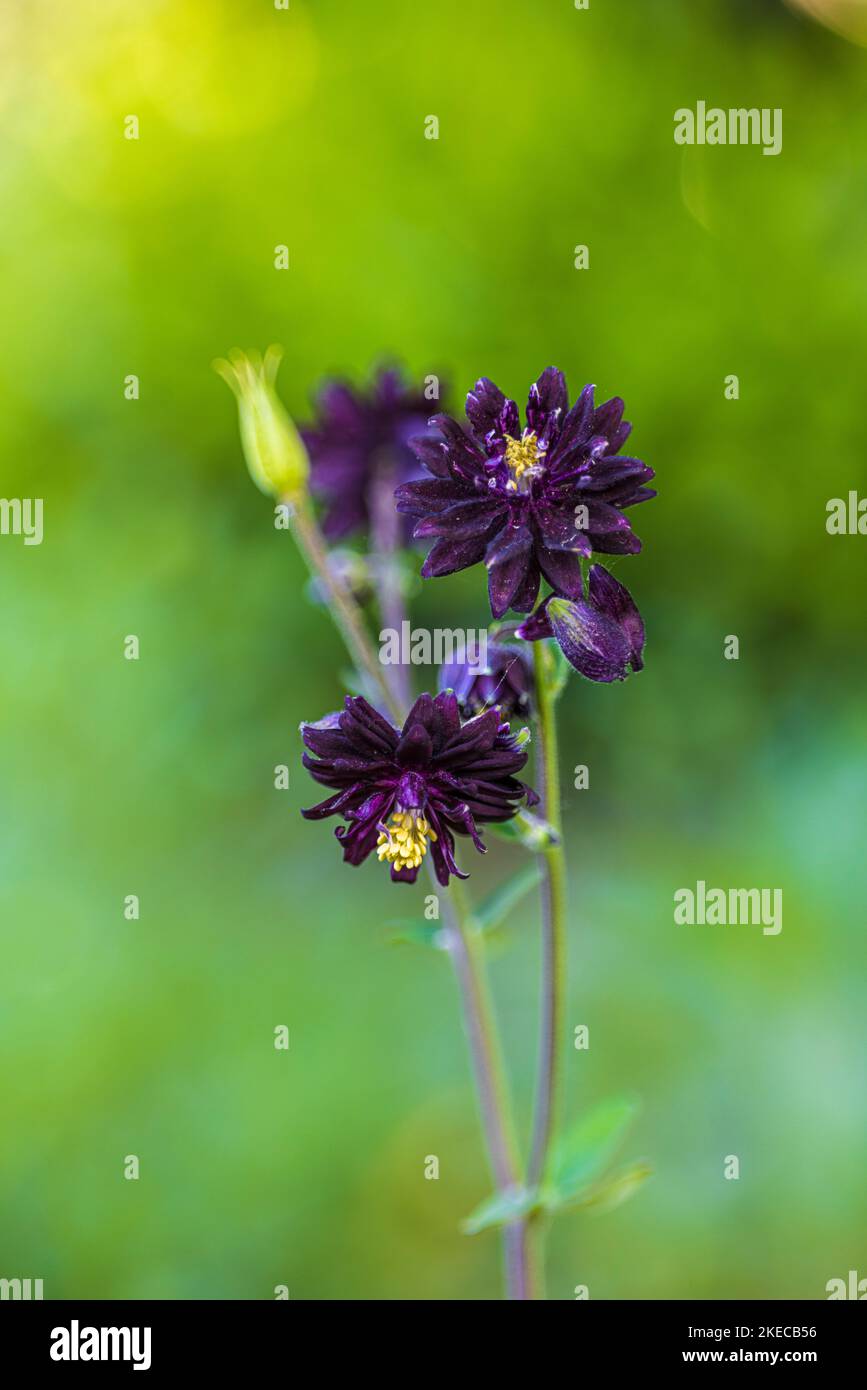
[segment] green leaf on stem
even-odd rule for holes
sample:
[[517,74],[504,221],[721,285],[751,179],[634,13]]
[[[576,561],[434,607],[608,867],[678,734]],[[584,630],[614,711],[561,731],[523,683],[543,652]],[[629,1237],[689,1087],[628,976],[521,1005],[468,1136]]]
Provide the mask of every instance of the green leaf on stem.
[[537,1191],[518,1187],[501,1192],[497,1192],[483,1201],[462,1224],[463,1233],[474,1235],[486,1230],[503,1226],[528,1215],[539,1206],[539,1195]]
[[523,868],[487,896],[472,913],[472,921],[478,929],[485,933],[493,932],[500,926],[512,909],[530,892],[537,886],[541,878],[541,868],[536,862]]
[[572,1205],[601,1213],[613,1210],[631,1197],[653,1172],[651,1167],[645,1160],[637,1160],[622,1166],[593,1186]]
[[559,1140],[554,1149],[546,1183],[546,1205],[559,1207],[581,1202],[597,1182],[622,1140],[638,1108],[636,1100],[626,1095],[604,1101],[584,1117]]
[[497,823],[492,823],[485,827],[486,831],[494,834],[498,837],[520,844],[533,853],[538,853],[559,843],[559,838],[551,825],[543,819],[526,810],[521,810],[511,821]]
[[389,931],[388,943],[395,945],[419,945],[440,950],[446,950],[444,935],[439,922],[427,922],[421,923],[412,919],[404,919],[387,923]]

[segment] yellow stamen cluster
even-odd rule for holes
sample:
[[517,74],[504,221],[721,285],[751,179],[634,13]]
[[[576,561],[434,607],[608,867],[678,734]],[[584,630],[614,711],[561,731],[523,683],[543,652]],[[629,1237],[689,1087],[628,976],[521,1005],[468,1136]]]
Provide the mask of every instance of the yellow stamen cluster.
[[537,436],[534,431],[523,435],[521,439],[516,439],[508,435],[505,436],[506,444],[505,460],[512,473],[516,482],[520,482],[524,473],[534,468],[544,456],[545,451],[539,449]]
[[428,848],[428,840],[435,842],[438,837],[425,818],[414,811],[395,810],[390,817],[386,832],[379,832],[377,854],[379,859],[395,865],[400,869],[420,867]]

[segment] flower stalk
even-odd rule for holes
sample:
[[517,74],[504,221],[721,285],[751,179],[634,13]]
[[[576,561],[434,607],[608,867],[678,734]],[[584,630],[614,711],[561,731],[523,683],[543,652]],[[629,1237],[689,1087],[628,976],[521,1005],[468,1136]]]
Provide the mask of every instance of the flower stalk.
[[553,662],[548,643],[541,641],[534,644],[534,667],[536,692],[537,762],[537,787],[541,800],[541,811],[555,833],[553,841],[541,854],[544,871],[542,891],[542,969],[540,1041],[534,1124],[527,1183],[532,1187],[540,1185],[545,1177],[555,1123],[559,1072],[559,1050],[566,979],[566,867],[562,836],[562,823]]
[[[510,1096],[485,966],[483,946],[478,932],[467,924],[467,909],[459,882],[455,880],[449,893],[444,896],[445,944],[453,964],[461,998],[464,1026],[468,1039],[491,1172],[498,1191],[504,1195],[521,1187],[521,1169]],[[502,1233],[507,1298],[515,1302],[534,1298],[533,1279],[527,1223],[520,1219],[505,1226]]]
[[306,499],[297,505],[284,498],[288,511],[290,529],[311,574],[318,579],[329,600],[329,612],[358,670],[367,677],[373,691],[385,704],[391,714],[400,722],[405,712],[402,708],[397,695],[385,678],[384,669],[371,643],[361,611],[348,585],[329,563],[327,544],[318,526],[309,503]]

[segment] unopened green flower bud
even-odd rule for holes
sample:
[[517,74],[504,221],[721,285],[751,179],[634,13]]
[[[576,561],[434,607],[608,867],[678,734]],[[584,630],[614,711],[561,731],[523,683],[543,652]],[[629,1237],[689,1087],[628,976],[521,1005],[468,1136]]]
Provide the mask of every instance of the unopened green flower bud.
[[218,359],[213,366],[230,387],[238,402],[240,435],[245,458],[253,481],[265,494],[299,502],[305,493],[309,469],[309,459],[303,440],[277,394],[274,383],[282,353],[278,347],[270,346],[262,359],[257,353],[230,352],[228,360]]

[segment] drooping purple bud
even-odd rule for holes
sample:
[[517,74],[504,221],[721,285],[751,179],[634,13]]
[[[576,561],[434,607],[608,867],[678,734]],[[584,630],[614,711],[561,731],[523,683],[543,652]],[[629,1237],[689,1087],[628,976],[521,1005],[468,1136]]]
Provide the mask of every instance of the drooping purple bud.
[[587,600],[573,601],[556,597],[548,605],[547,614],[556,640],[570,664],[588,679],[599,682],[608,682],[625,679],[630,661],[631,650],[628,638],[617,622],[594,607]]
[[493,642],[487,642],[487,663],[482,667],[467,660],[448,663],[440,668],[438,683],[440,690],[453,689],[463,715],[470,717],[496,704],[506,719],[516,715],[524,717],[530,712],[533,688],[532,663],[526,651],[519,646]]
[[517,630],[516,635],[524,640],[533,641],[554,637],[570,664],[589,680],[607,682],[625,679],[630,669],[637,671],[643,667],[642,655],[645,637],[643,622],[629,591],[599,564],[590,568],[587,599],[570,600],[557,595],[549,595],[536,610]]

